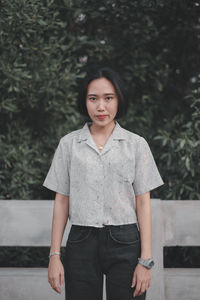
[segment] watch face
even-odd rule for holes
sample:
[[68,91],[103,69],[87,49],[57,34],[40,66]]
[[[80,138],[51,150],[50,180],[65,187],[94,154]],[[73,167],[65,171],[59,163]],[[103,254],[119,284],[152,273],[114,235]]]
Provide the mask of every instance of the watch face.
[[151,268],[154,264],[153,259],[152,261],[150,261],[149,265]]
[[139,258],[140,263],[147,268],[150,269],[154,266],[154,262],[153,259],[146,260],[140,259]]

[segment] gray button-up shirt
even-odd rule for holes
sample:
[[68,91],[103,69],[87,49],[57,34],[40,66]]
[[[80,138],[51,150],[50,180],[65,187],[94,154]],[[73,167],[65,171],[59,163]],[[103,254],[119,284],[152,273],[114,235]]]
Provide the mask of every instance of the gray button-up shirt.
[[148,143],[143,137],[127,130],[121,127],[119,123],[115,119],[115,126],[102,151],[99,151],[90,133],[89,126],[93,122],[86,122],[83,128],[73,131],[63,136],[60,140],[56,150],[49,170],[43,184],[47,188],[56,192],[69,196],[69,219],[72,224],[100,227],[109,224],[116,225],[132,223],[137,223],[135,196],[142,194],[158,187],[164,184],[158,170]]

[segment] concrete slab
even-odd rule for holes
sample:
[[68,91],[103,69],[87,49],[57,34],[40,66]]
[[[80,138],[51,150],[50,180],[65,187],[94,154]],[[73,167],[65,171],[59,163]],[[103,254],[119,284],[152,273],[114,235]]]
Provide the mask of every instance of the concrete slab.
[[195,269],[175,268],[166,268],[164,269],[165,291],[165,299],[168,300],[173,300],[177,299],[186,300],[199,300],[200,298],[199,292],[200,282],[200,269]]

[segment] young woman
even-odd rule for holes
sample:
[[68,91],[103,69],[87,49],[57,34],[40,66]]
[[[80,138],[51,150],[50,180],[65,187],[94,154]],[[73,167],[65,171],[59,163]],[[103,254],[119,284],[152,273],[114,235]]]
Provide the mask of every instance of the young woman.
[[[53,158],[51,166],[43,184],[47,188],[56,192],[53,215],[52,228],[52,239],[49,259],[48,280],[54,290],[61,293],[59,285],[63,286],[65,281],[65,300],[102,300],[103,286],[103,274],[106,274],[106,286],[107,300],[125,300],[136,299],[144,300],[151,281],[151,268],[154,264],[151,254],[152,225],[151,221],[150,190],[164,184],[157,167],[147,141],[141,136],[122,128],[116,119],[122,117],[127,112],[127,100],[123,93],[123,86],[118,74],[110,68],[101,68],[94,71],[87,72],[79,93],[78,104],[79,111],[90,118],[82,128],[71,132],[61,138]],[[63,236],[68,217],[72,224],[66,244],[65,260],[62,266],[60,258],[60,249]]]

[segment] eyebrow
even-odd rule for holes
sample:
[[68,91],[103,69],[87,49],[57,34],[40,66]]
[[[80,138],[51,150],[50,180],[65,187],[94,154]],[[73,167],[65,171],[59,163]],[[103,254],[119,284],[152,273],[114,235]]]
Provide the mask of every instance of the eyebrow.
[[[104,93],[104,95],[116,95],[113,93]],[[97,96],[99,95],[93,94],[88,94],[88,96]]]

